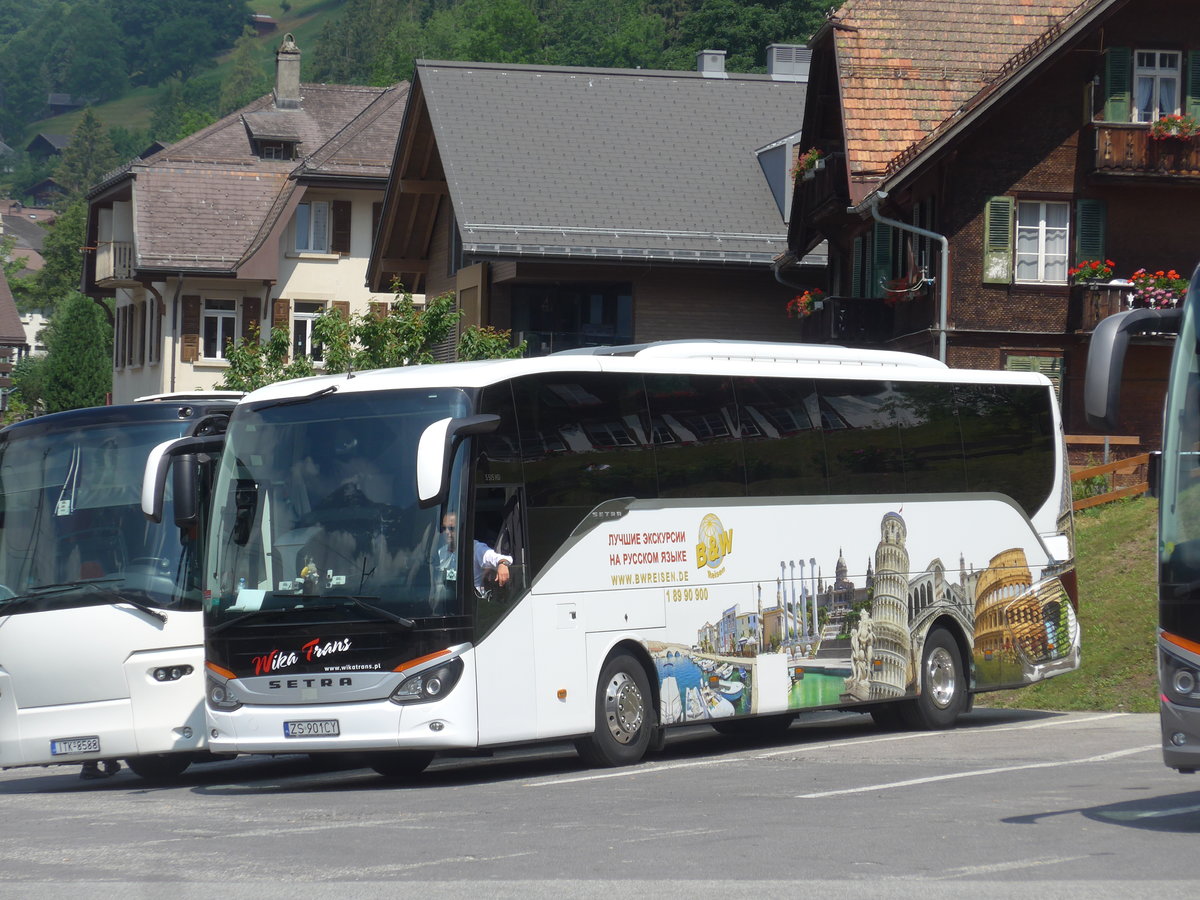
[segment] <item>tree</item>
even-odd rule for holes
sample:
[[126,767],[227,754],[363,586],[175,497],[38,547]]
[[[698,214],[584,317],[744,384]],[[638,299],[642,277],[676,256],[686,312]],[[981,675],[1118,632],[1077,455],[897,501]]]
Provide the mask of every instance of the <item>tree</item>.
[[433,349],[448,338],[462,314],[455,306],[453,293],[445,293],[427,301],[423,308],[417,307],[410,292],[399,289],[386,315],[378,316],[369,313],[343,317],[337,310],[326,310],[313,324],[313,340],[323,345],[325,372],[337,373],[435,362]]
[[90,187],[120,163],[108,133],[91,109],[86,108],[72,136],[71,142],[63,151],[55,172],[58,182],[67,190],[69,199],[73,200],[82,197]]
[[14,390],[9,394],[8,405],[9,415],[6,419],[6,424],[10,421],[18,421],[29,414],[38,412],[44,409],[44,399],[46,380],[46,365],[48,357],[44,355],[26,355],[14,365],[11,375]]
[[100,306],[81,294],[73,293],[61,300],[43,336],[47,349],[43,390],[46,412],[55,412],[104,404],[112,384],[112,327]]
[[460,361],[509,358],[520,358],[524,355],[527,345],[525,341],[515,347],[511,343],[511,331],[494,329],[490,326],[476,327],[471,325],[462,335],[459,342],[456,355]]
[[222,83],[218,107],[218,114],[223,115],[238,109],[266,92],[269,87],[269,80],[258,56],[258,44],[253,28],[246,26],[235,44],[229,73]]
[[259,326],[254,325],[247,329],[246,336],[226,349],[225,356],[229,366],[216,389],[248,392],[271,383],[292,378],[306,377],[314,374],[313,362],[306,356],[300,356],[289,362],[288,357],[290,346],[289,336],[286,330],[280,327],[273,328],[266,343],[261,342]]
[[78,291],[81,281],[87,205],[85,200],[80,199],[68,206],[47,229],[42,251],[44,267],[29,279],[21,279],[22,287],[18,299],[21,308],[53,310],[63,298]]

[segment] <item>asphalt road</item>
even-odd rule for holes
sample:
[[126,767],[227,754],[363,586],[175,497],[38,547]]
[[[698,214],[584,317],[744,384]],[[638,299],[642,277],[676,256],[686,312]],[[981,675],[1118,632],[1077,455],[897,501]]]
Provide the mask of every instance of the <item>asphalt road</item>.
[[882,732],[860,714],[818,714],[802,718],[781,738],[753,741],[723,737],[702,726],[673,734],[664,751],[629,769],[587,770],[565,745],[506,750],[490,758],[438,759],[418,782],[392,783],[366,769],[318,763],[306,757],[251,757],[196,765],[171,785],[150,785],[126,770],[98,783],[80,781],[75,767],[0,771],[0,897],[107,898],[426,897],[912,897],[1195,897],[1199,880],[1192,871],[1200,830],[1200,776],[1181,776],[1161,764],[1156,716],[978,709],[949,732]]

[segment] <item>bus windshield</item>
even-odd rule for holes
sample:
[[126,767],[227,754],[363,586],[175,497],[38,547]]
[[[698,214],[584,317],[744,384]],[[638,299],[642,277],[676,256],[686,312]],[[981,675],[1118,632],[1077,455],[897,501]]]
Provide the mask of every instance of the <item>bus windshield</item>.
[[458,478],[452,479],[448,506],[419,509],[414,471],[418,443],[425,428],[438,420],[466,415],[470,402],[462,389],[417,389],[376,393],[327,392],[305,398],[239,406],[231,421],[215,491],[209,560],[206,570],[206,624],[216,629],[264,614],[307,621],[313,615],[388,620],[412,627],[415,619],[462,615],[462,600],[439,568],[449,556],[442,522],[458,515]]
[[1162,485],[1160,507],[1160,549],[1164,584],[1195,586],[1200,580],[1200,356],[1195,352],[1197,337],[1195,295],[1189,295],[1189,301],[1185,306],[1177,344],[1178,348],[1189,348],[1189,352],[1176,352],[1173,356],[1164,416]]
[[128,423],[124,422],[55,429],[12,430],[0,444],[0,503],[3,525],[0,529],[0,615],[118,602],[141,604],[153,608],[199,609],[198,562],[192,542],[180,540],[169,492],[162,524],[149,523],[140,510],[142,470],[148,452],[158,443],[180,435],[181,425],[175,422]]

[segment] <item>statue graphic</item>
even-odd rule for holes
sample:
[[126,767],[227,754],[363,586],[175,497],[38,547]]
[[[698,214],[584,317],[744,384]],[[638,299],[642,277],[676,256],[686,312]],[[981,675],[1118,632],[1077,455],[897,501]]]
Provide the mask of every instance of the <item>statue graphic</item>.
[[846,680],[846,693],[859,700],[867,700],[870,694],[870,659],[872,654],[874,634],[873,622],[869,612],[864,610],[851,635],[851,662],[852,670],[851,677]]

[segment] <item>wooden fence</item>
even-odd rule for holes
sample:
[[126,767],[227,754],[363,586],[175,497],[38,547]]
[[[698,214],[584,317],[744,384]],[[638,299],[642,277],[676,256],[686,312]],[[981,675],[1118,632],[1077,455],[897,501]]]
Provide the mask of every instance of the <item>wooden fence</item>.
[[[1103,448],[1103,464],[1071,467],[1071,483],[1099,476],[1120,475],[1129,476],[1139,474],[1139,468],[1148,464],[1149,452],[1112,460],[1113,447],[1141,446],[1141,439],[1136,436],[1090,435],[1066,435],[1067,448]],[[1143,480],[1117,487],[1114,477],[1112,490],[1089,497],[1073,501],[1073,510],[1080,510],[1104,504],[1121,498],[1143,494],[1149,489],[1148,482]]]

